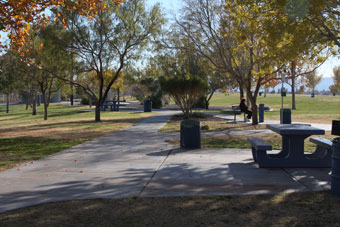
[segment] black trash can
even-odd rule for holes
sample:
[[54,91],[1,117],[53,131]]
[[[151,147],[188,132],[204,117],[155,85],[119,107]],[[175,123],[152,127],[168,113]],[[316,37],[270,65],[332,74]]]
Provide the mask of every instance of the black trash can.
[[152,112],[152,101],[149,99],[148,99],[144,101],[144,112]]
[[331,184],[331,193],[334,195],[340,196],[340,137],[333,139],[332,152],[332,165]]
[[313,93],[311,93],[311,98],[314,98],[315,96],[315,94]]
[[180,126],[180,144],[181,148],[196,149],[200,149],[201,147],[200,125],[200,121],[194,120],[182,120]]
[[280,124],[291,124],[291,109],[280,109]]
[[262,122],[264,122],[264,104],[259,104],[259,120],[260,124]]

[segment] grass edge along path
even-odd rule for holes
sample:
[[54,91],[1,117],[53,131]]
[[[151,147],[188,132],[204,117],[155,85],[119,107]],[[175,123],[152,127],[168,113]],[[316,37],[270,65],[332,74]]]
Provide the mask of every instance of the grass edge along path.
[[59,202],[33,206],[0,214],[0,225],[4,227],[9,226],[47,226],[51,227],[56,226],[136,226],[140,227],[153,226],[340,226],[340,218],[338,212],[340,208],[340,197],[333,196],[329,191],[320,191],[318,192],[304,192],[300,193],[232,196],[188,197],[144,198],[108,199],[82,200]]
[[0,119],[1,123],[0,128],[0,172],[21,164],[33,161],[61,151],[73,146],[86,142],[107,134],[124,129],[145,119],[156,113],[132,112],[113,112],[107,111],[102,113],[102,122],[94,122],[94,114],[93,110],[85,106],[75,106],[73,107],[61,104],[51,104],[49,114],[49,118],[46,122],[42,118],[42,106],[38,107],[38,115],[32,116],[30,109],[25,111],[25,105],[16,105],[11,107],[10,113],[6,114],[4,111],[4,107],[0,107]]
[[32,162],[39,159],[61,151],[85,142],[87,140],[60,140],[38,137],[20,137],[16,138],[0,138],[0,172],[5,170],[25,163]]

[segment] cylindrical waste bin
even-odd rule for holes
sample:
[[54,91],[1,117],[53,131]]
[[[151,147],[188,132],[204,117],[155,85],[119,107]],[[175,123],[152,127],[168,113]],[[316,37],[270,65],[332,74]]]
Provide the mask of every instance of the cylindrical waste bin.
[[148,99],[144,101],[144,112],[152,112],[152,101],[149,99]]
[[202,148],[201,147],[200,125],[200,121],[194,120],[182,120],[180,126],[180,144],[181,148],[198,149]]
[[280,124],[291,124],[291,109],[280,109]]
[[262,122],[264,122],[264,104],[259,104],[259,120],[260,124]]
[[315,94],[313,93],[311,93],[311,98],[314,98],[315,96]]
[[331,184],[331,193],[335,195],[340,196],[340,137],[333,139],[332,152],[332,165]]

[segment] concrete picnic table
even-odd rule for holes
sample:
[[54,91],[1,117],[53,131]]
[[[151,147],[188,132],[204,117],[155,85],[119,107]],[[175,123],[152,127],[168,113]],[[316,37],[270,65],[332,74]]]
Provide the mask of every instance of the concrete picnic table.
[[106,108],[109,107],[110,107],[111,112],[112,111],[119,111],[119,106],[125,106],[130,103],[114,100],[106,100],[101,107],[102,110],[106,111]]
[[262,155],[261,159],[264,166],[269,167],[298,167],[296,168],[304,167],[316,167],[318,168],[327,167],[322,161],[311,154],[304,154],[304,140],[308,137],[312,135],[325,135],[325,130],[313,127],[307,124],[268,124],[266,127],[282,136],[282,150],[277,154],[266,154]]

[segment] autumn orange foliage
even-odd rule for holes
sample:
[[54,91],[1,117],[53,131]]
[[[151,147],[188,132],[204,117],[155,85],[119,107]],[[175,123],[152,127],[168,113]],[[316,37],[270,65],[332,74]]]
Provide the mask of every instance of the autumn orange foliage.
[[[46,9],[58,12],[57,17],[67,26],[65,22],[63,12],[75,11],[84,16],[93,17],[100,11],[105,9],[106,7],[103,0],[28,0],[16,0],[4,1],[0,0],[0,27],[1,31],[8,32],[13,46],[21,47],[24,45],[26,36],[28,35],[29,25],[33,23],[37,26],[44,26],[51,21],[48,15],[46,15]],[[124,0],[110,0],[118,5],[124,2]]]

